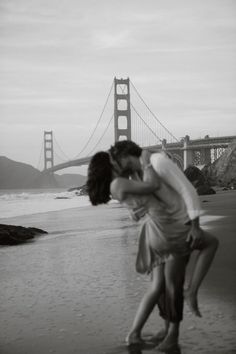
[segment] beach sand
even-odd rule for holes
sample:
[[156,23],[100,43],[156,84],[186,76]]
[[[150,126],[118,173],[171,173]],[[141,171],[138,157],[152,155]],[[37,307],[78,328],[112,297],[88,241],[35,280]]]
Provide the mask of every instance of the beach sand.
[[[137,227],[130,221],[126,210],[117,204],[106,206],[77,208],[5,219],[0,219],[0,223],[39,227],[50,233],[24,245],[0,248],[0,269],[1,279],[0,302],[0,354],[43,354],[47,353],[68,354],[89,354],[158,353],[157,348],[145,350],[128,350],[124,344],[124,339],[131,324],[138,304],[149,282],[148,277],[138,275],[134,268],[137,245]],[[203,284],[199,296],[200,308],[204,318],[196,318],[185,308],[180,337],[180,354],[227,354],[236,353],[236,259],[235,255],[236,245],[236,191],[225,191],[213,195],[201,197],[206,214],[202,218],[202,225],[220,239],[220,247],[212,267]],[[161,327],[162,323],[155,309],[143,331],[148,334],[157,332]]]

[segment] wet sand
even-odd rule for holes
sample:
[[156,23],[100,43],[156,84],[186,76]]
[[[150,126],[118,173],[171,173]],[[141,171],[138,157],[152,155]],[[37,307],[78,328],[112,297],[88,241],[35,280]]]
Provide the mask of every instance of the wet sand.
[[[0,223],[38,227],[49,231],[49,235],[39,237],[33,242],[18,246],[0,248],[0,269],[1,279],[0,302],[0,354],[41,354],[46,353],[69,354],[73,353],[88,354],[158,353],[157,349],[128,351],[123,342],[132,320],[139,301],[149,281],[148,277],[142,277],[135,273],[134,265],[137,245],[136,228],[128,218],[126,210],[115,204],[109,206],[77,208],[61,211],[38,214],[15,218],[0,219]],[[203,216],[202,221],[204,227],[209,229],[220,239],[220,248],[210,271],[202,286],[199,296],[202,319],[197,319],[185,308],[184,319],[181,329],[180,341],[181,347],[179,353],[226,354],[236,353],[236,259],[235,255],[236,243],[236,191],[225,191],[215,195],[202,197],[203,206],[209,216]],[[145,328],[146,333],[154,333],[161,328],[161,322],[157,310],[153,312]]]

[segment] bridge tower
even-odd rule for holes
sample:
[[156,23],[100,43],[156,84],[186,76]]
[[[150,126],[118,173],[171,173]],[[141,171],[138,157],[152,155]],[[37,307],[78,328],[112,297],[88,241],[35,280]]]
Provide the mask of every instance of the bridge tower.
[[53,143],[53,132],[51,131],[44,131],[44,169],[46,169],[54,166],[54,160]]
[[130,99],[130,91],[129,78],[125,79],[117,79],[115,76],[114,81],[114,128],[115,142],[119,140],[131,140],[131,120]]

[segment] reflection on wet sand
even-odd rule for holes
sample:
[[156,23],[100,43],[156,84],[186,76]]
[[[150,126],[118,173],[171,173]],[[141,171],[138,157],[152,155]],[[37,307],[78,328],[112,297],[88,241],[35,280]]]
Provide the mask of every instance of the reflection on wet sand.
[[108,354],[125,354],[123,353],[132,354],[156,354],[160,353],[173,354],[181,354],[182,352],[180,346],[176,346],[165,351],[158,350],[158,346],[161,342],[159,341],[151,342],[149,338],[152,336],[150,335],[143,335],[144,343],[140,344],[131,344],[124,347],[117,348],[113,351]]
[[174,348],[169,349],[166,351],[159,351],[158,348],[157,344],[146,343],[146,344],[141,345],[135,344],[127,346],[127,352],[130,354],[149,354],[160,353],[177,354],[181,354],[181,350],[179,346],[175,346]]

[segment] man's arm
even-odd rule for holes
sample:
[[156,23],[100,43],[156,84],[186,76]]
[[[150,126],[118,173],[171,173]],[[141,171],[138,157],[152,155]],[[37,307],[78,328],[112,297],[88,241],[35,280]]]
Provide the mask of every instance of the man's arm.
[[200,216],[200,202],[199,198],[195,189],[183,173],[176,164],[167,157],[160,153],[156,153],[151,155],[150,160],[153,167],[157,174],[169,185],[181,196],[185,203],[190,220],[194,220]]
[[200,208],[200,202],[199,198],[195,189],[189,181],[184,174],[178,167],[175,163],[174,163],[167,157],[162,154],[155,154],[150,156],[150,159],[153,167],[159,176],[177,192],[184,200],[191,225],[191,230],[187,239],[188,242],[190,242],[190,247],[193,248],[197,247],[201,243],[203,232],[199,224]]

